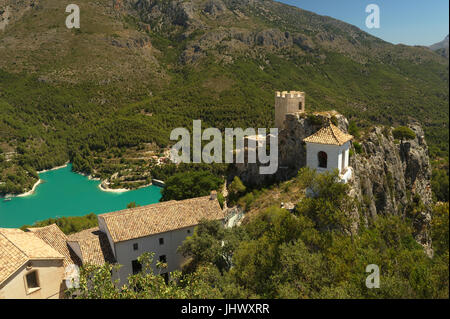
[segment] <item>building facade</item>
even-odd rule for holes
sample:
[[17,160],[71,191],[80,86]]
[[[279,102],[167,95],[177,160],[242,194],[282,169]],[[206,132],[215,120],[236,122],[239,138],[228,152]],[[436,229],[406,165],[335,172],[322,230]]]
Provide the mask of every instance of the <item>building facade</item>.
[[[202,220],[225,220],[225,215],[218,202],[216,193],[207,196],[177,201],[171,201],[104,214],[98,215],[99,225],[99,230],[106,235],[115,258],[118,264],[122,265],[118,275],[121,285],[125,283],[129,275],[139,272],[142,268],[137,259],[141,255],[146,252],[154,252],[153,267],[153,272],[163,274],[167,279],[169,273],[181,268],[186,259],[178,252],[178,248],[187,237],[192,235],[195,227]],[[166,265],[166,268],[159,269],[155,266],[158,261]]]
[[63,281],[64,275],[64,256],[51,247],[38,237],[18,229],[10,229],[0,228],[0,299],[55,299],[63,297],[65,286]]
[[319,172],[321,172],[338,170],[341,181],[347,183],[352,176],[352,169],[349,165],[349,152],[353,136],[343,132],[337,127],[331,123],[327,123],[329,124],[303,140],[306,144],[306,160],[307,166]]

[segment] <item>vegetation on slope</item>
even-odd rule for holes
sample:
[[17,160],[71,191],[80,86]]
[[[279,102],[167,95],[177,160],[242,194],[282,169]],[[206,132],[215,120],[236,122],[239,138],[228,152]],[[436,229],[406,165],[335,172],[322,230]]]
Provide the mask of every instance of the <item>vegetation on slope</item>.
[[[111,266],[95,267],[87,266],[82,273],[82,283],[81,298],[308,298],[449,298],[448,255],[448,204],[439,205],[435,209],[432,231],[435,253],[433,259],[426,256],[422,247],[413,239],[411,221],[395,216],[380,216],[370,225],[360,227],[356,233],[348,231],[354,204],[347,194],[347,185],[336,182],[336,176],[332,174],[316,174],[308,170],[301,170],[296,179],[260,193],[254,205],[262,205],[243,225],[228,229],[223,228],[219,222],[203,222],[195,230],[193,235],[187,238],[179,250],[191,259],[182,273],[175,271],[173,279],[166,285],[161,277],[149,270],[129,277],[130,287],[116,288],[110,276]],[[365,267],[373,263],[380,267],[380,289],[368,289],[365,284],[368,274]],[[270,205],[269,196],[283,200],[297,198],[293,212]],[[309,186],[315,191],[316,197],[304,197],[304,190]],[[142,262],[147,265],[149,256],[143,256]],[[89,289],[88,283],[94,285],[95,289]]]
[[[74,170],[106,179],[118,171],[127,180],[117,180],[111,187],[138,187],[148,182],[154,168],[150,155],[158,155],[169,143],[169,132],[176,127],[192,127],[192,119],[202,119],[204,127],[271,127],[273,123],[273,94],[274,90],[301,89],[307,93],[307,108],[313,110],[336,109],[363,128],[375,123],[390,125],[405,125],[411,116],[424,124],[431,155],[441,163],[448,159],[448,60],[424,48],[389,44],[345,23],[271,1],[256,1],[254,5],[246,2],[222,1],[225,8],[214,16],[202,1],[191,1],[194,16],[189,17],[179,4],[156,0],[146,1],[147,6],[134,6],[125,1],[111,6],[110,1],[80,1],[84,24],[80,30],[67,30],[59,15],[64,15],[64,4],[54,0],[45,0],[8,26],[0,35],[1,42],[8,44],[0,48],[0,149],[9,154],[7,160],[0,161],[0,194],[17,193],[30,188],[36,178],[36,170],[48,168],[70,160],[74,162]],[[161,9],[162,15],[149,20],[147,12],[155,6]]]
[[162,191],[162,196],[161,201],[176,200],[180,200],[209,195],[212,190],[219,190],[225,181],[221,178],[217,177],[206,171],[179,173],[175,174],[168,178]]
[[83,216],[65,217],[55,218],[51,218],[41,221],[37,222],[32,225],[23,225],[20,229],[24,230],[28,228],[35,227],[42,227],[50,225],[55,224],[61,229],[61,231],[67,235],[98,226],[98,221],[97,216],[93,213]]

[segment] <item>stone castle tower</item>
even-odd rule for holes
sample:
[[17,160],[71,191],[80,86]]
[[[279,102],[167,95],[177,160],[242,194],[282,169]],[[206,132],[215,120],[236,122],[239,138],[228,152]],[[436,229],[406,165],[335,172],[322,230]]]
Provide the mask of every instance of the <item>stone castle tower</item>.
[[279,130],[284,129],[284,122],[286,114],[290,113],[305,112],[305,93],[298,91],[291,91],[289,92],[285,91],[281,92],[277,91],[275,95],[275,127],[279,129]]

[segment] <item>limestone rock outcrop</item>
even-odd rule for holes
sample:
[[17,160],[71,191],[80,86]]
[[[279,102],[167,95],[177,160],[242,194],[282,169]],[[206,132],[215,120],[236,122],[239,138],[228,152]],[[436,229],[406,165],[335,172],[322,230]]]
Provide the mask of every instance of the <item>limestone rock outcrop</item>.
[[431,239],[429,235],[429,230],[431,218],[429,207],[432,202],[432,195],[430,182],[431,178],[431,167],[428,152],[428,147],[425,140],[423,130],[419,124],[413,123],[408,126],[415,132],[416,138],[412,140],[400,142],[394,140],[391,128],[374,127],[363,140],[361,144],[362,152],[351,157],[350,164],[354,169],[354,179],[351,185],[362,206],[363,219],[368,222],[380,214],[390,214],[404,216],[409,205],[414,201],[420,200],[425,208],[414,217],[415,237],[421,243],[429,254],[431,253]]
[[[407,216],[413,219],[414,233],[416,239],[424,248],[427,253],[432,256],[430,232],[430,224],[431,220],[430,207],[432,203],[431,180],[431,168],[428,152],[428,148],[422,127],[417,123],[408,124],[416,135],[415,139],[401,142],[394,139],[391,128],[387,127],[375,126],[361,138],[361,149],[358,154],[353,146],[350,158],[350,166],[354,169],[353,177],[349,183],[351,189],[350,195],[356,198],[360,204],[360,208],[356,215],[356,219],[367,225],[376,219],[378,215],[398,215],[404,217],[410,209],[414,202],[419,202],[424,205],[416,205],[421,210],[414,216]],[[259,186],[270,183],[287,180],[295,176],[300,168],[306,166],[306,148],[303,139],[319,130],[327,121],[331,121],[344,132],[348,132],[348,121],[342,114],[333,111],[310,114],[306,113],[296,113],[286,114],[285,123],[285,128],[279,132],[279,167],[277,173],[273,175],[259,175],[259,163],[235,164],[234,175],[238,175],[246,185]]]

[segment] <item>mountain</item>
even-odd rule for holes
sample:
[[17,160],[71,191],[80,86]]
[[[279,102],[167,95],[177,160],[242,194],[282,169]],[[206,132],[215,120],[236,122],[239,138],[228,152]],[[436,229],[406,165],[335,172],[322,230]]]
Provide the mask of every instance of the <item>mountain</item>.
[[434,44],[429,47],[432,51],[434,51],[439,54],[440,54],[445,57],[449,58],[449,35],[447,35],[444,40],[443,40],[440,42]]
[[169,133],[175,127],[192,127],[192,119],[202,119],[202,127],[271,127],[273,123],[273,95],[276,90],[299,89],[307,93],[307,110],[335,109],[364,129],[375,124],[398,125],[417,120],[424,126],[431,153],[443,157],[448,157],[448,60],[426,48],[390,44],[342,21],[269,0],[205,0],[183,1],[148,0],[80,0],[81,29],[67,29],[65,25],[65,4],[57,0],[0,0],[0,155],[0,193],[13,192],[18,193],[31,186],[36,179],[36,171],[72,161],[75,170],[106,179],[117,173],[124,178],[112,187],[134,187],[148,183],[148,172],[153,166],[151,155],[159,155],[170,142]]

